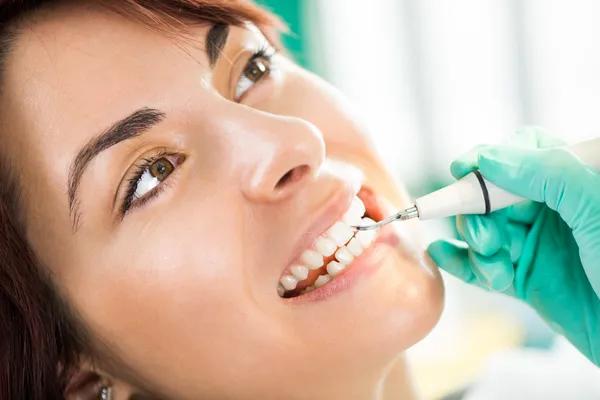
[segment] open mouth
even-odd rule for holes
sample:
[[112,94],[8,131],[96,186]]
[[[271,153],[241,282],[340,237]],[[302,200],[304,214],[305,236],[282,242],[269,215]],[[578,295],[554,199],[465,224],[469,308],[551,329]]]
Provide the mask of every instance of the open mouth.
[[328,284],[344,271],[351,266],[355,259],[361,255],[375,243],[378,234],[378,230],[373,230],[356,232],[351,226],[364,225],[369,225],[384,218],[376,207],[373,192],[369,189],[363,188],[353,200],[349,208],[341,219],[337,221],[317,238],[302,254],[298,263],[286,269],[279,282],[277,289],[279,296],[285,298],[297,297],[317,289]]

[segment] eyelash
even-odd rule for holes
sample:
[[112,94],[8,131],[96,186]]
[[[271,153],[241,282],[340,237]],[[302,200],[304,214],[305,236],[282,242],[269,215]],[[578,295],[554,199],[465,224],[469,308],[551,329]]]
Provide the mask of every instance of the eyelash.
[[274,47],[268,43],[264,43],[261,48],[258,49],[250,58],[247,63],[248,64],[253,61],[259,58],[262,58],[268,62],[272,62],[273,57],[277,54],[278,50]]
[[[140,207],[159,195],[164,190],[169,187],[171,176],[167,177],[167,179],[159,184],[154,188],[139,198],[134,200],[134,195],[141,179],[144,174],[154,163],[163,158],[174,157],[181,157],[179,153],[163,150],[149,158],[144,158],[140,160],[138,164],[134,166],[135,170],[132,176],[126,180],[127,190],[121,209],[122,218],[130,211],[135,208]],[[175,163],[172,175],[179,166],[180,163]]]
[[[269,77],[274,68],[273,64],[273,60],[274,56],[278,53],[277,49],[268,43],[264,43],[248,60],[244,68],[247,68],[250,63],[258,59],[263,59],[268,64],[267,67],[268,69],[264,77],[255,82],[252,86],[253,86],[259,83],[263,80]],[[238,98],[233,97],[235,102],[240,102],[246,96],[246,92]],[[241,75],[240,79],[244,77]]]
[[[162,158],[173,157],[177,157],[181,155],[175,152],[165,151],[164,150],[149,158],[144,158],[140,160],[139,164],[135,165],[135,171],[131,177],[126,180],[127,191],[121,207],[121,217],[124,218],[132,209],[140,207],[155,198],[167,188],[169,187],[171,181],[170,176],[147,193],[134,201],[134,195],[138,187],[138,185],[144,173],[156,162]],[[255,60],[261,58],[271,64],[273,58],[277,53],[277,49],[268,44],[266,44],[252,55],[248,61],[245,67]],[[272,65],[269,65],[269,71],[265,77],[268,77],[272,69]],[[173,173],[179,166],[179,164],[175,166]],[[235,101],[238,102],[243,96]]]

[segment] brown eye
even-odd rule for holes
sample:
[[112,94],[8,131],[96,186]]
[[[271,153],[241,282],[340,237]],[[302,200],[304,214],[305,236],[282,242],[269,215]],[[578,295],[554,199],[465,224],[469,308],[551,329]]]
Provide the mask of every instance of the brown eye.
[[175,168],[171,162],[165,158],[161,158],[152,164],[149,169],[151,175],[161,182],[165,180],[173,171]]
[[150,163],[141,172],[138,178],[132,180],[130,190],[131,196],[128,195],[125,201],[126,209],[130,206],[132,201],[141,198],[158,186],[172,174],[176,167],[167,157],[162,157]]
[[268,69],[264,62],[260,59],[252,59],[248,64],[244,70],[243,74],[247,78],[252,82],[256,82],[260,80],[266,73]]
[[262,79],[266,78],[270,71],[270,67],[269,62],[262,57],[257,57],[252,59],[248,62],[239,79],[235,89],[235,101],[240,101],[246,92]]

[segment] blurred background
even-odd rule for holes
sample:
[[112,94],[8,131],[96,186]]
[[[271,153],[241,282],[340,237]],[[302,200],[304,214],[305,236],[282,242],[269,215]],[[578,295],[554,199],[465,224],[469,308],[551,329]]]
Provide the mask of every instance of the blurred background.
[[[452,182],[448,167],[453,159],[477,144],[501,142],[524,124],[541,125],[554,135],[572,142],[600,135],[597,119],[600,99],[600,0],[452,0],[258,0],[286,20],[291,32],[283,41],[298,63],[333,83],[353,100],[374,136],[375,143],[388,166],[415,197]],[[509,349],[551,349],[556,338],[533,311],[513,300],[467,287],[446,274],[447,307],[440,323],[433,333],[410,352],[416,380],[426,398],[435,398],[472,381],[495,357]],[[455,234],[451,220],[423,223],[430,240]],[[576,363],[567,345],[565,359]]]

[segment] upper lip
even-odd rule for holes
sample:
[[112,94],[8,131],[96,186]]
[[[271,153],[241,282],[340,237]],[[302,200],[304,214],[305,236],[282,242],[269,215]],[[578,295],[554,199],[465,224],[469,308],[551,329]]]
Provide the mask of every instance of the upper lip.
[[349,208],[355,195],[350,184],[348,184],[335,191],[329,198],[322,207],[314,212],[315,217],[308,222],[307,228],[301,230],[302,234],[293,248],[292,257],[288,266],[293,262],[298,260],[303,251],[312,246],[316,239],[320,236],[337,221],[340,220]]

